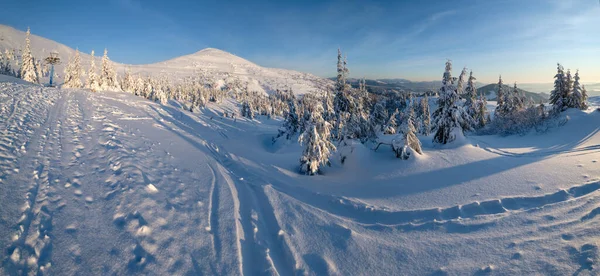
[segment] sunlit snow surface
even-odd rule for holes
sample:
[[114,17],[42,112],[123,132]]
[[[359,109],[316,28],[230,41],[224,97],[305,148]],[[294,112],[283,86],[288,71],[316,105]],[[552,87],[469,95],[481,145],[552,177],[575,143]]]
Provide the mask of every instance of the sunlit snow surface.
[[597,274],[600,201],[600,112],[570,110],[568,123],[545,134],[534,133],[523,136],[469,136],[448,146],[432,145],[430,137],[421,137],[425,154],[405,161],[395,158],[390,149],[382,147],[376,152],[357,143],[343,167],[337,160],[318,177],[297,174],[301,148],[296,141],[271,141],[282,121],[260,117],[256,120],[223,118],[221,112],[239,109],[236,103],[211,104],[199,113],[186,112],[175,101],[163,106],[125,93],[58,89],[13,83],[14,79],[3,76],[0,85],[0,275],[33,274],[70,275],[74,274],[249,275],[337,274],[342,275],[468,275],[491,272],[504,275],[545,274]]

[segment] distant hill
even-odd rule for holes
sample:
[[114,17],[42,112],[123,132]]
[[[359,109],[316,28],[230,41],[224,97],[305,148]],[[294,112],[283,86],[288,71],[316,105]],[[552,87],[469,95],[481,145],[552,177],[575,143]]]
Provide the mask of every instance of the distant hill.
[[[404,79],[366,79],[367,89],[371,92],[377,94],[394,91],[395,92],[399,92],[403,91],[408,92],[422,93],[430,91],[437,91],[441,85],[441,81],[425,81],[415,82]],[[483,92],[489,100],[496,100],[496,84],[486,84],[478,82],[476,84],[479,93]],[[531,97],[536,103],[540,101],[547,102],[549,97],[549,95],[545,93],[536,93],[518,88],[518,90],[523,92],[528,98]],[[353,87],[358,87],[359,79],[351,78],[347,80]],[[503,85],[505,89],[513,89],[507,85]],[[335,78],[330,78],[331,80],[335,80]]]
[[[497,84],[489,84],[482,87],[478,87],[477,90],[478,93],[483,93],[489,101],[490,100],[496,100],[496,98]],[[548,101],[549,95],[544,93],[537,93],[531,92],[518,88],[517,88],[519,92],[523,92],[525,94],[527,98],[532,98],[535,103],[537,103],[541,101],[546,102]],[[508,90],[512,91],[513,87],[511,87],[507,85],[503,85],[503,86],[506,92]]]
[[[314,91],[318,91],[333,84],[330,81],[310,74],[291,70],[263,67],[230,53],[215,48],[207,48],[192,54],[179,57],[165,61],[152,64],[136,65],[123,64],[113,61],[112,62],[118,74],[123,74],[127,68],[134,74],[142,76],[164,76],[174,81],[179,81],[189,76],[202,77],[207,83],[211,83],[218,87],[230,86],[247,87],[252,91],[269,93],[277,89],[291,88],[297,94],[303,94]],[[74,56],[76,50],[62,44],[36,35],[34,29],[31,38],[31,49],[35,58],[42,59],[48,56],[50,52],[56,52],[63,62],[55,68],[57,83],[62,80],[64,71],[69,59]],[[0,24],[0,51],[15,49],[17,55],[20,55],[20,49],[23,49],[26,33],[9,26]],[[86,73],[92,57],[86,53],[80,53],[82,67]],[[96,65],[99,69],[103,50],[100,46],[95,53]],[[111,53],[109,48],[109,58]]]

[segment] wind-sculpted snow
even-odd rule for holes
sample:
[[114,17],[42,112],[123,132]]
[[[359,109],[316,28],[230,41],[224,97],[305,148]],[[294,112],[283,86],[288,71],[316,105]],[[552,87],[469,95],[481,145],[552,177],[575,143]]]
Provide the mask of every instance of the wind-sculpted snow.
[[240,108],[230,99],[219,105],[210,104],[198,113],[187,112],[174,100],[163,106],[125,93],[93,93],[84,90],[56,89],[5,82],[0,83],[0,275],[447,275],[498,274],[506,275],[541,274],[597,274],[600,194],[598,144],[597,112],[572,112],[570,121],[559,130],[552,130],[543,136],[502,137],[488,136],[469,137],[454,146],[439,147],[430,144],[431,137],[421,137],[425,155],[407,160],[397,160],[389,150],[372,151],[357,143],[343,167],[335,159],[324,175],[308,176],[298,174],[298,157],[301,149],[294,140],[271,142],[281,122],[259,116],[256,120],[225,118],[222,113]]

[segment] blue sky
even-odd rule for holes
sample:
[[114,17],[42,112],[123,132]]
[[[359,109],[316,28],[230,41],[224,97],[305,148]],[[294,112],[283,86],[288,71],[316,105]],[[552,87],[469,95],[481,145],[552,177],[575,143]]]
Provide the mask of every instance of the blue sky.
[[107,47],[112,59],[119,62],[137,64],[156,62],[195,52],[207,47],[218,48],[230,52],[264,66],[285,68],[309,72],[321,76],[334,76],[336,53],[338,46],[347,56],[352,77],[383,78],[405,78],[413,80],[441,79],[445,59],[453,60],[456,75],[464,65],[472,70],[481,82],[494,82],[501,73],[506,82],[551,82],[557,61],[563,63],[566,68],[580,69],[583,81],[600,82],[600,2],[596,0],[524,0],[464,1],[439,0],[431,1],[261,1],[106,0],[102,1],[78,0],[10,0],[2,2],[3,12],[0,22],[23,30],[30,26],[34,33],[87,52]]

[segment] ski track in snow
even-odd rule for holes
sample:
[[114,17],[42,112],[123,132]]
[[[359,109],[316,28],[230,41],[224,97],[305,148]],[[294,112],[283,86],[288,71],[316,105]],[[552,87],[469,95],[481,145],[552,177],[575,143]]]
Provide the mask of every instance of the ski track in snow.
[[[522,259],[524,252],[540,250],[541,254],[547,254],[560,242],[570,244],[564,251],[579,273],[591,270],[598,254],[598,246],[585,237],[594,236],[590,226],[597,227],[599,181],[590,181],[565,189],[533,196],[504,197],[441,208],[406,210],[391,210],[367,204],[358,199],[313,192],[300,186],[288,184],[275,168],[258,168],[228,150],[227,141],[243,128],[229,121],[215,119],[209,114],[191,114],[120,93],[92,93],[81,90],[63,90],[5,83],[0,84],[0,165],[0,246],[2,250],[0,274],[12,275],[131,274],[208,274],[233,275],[362,274],[359,259],[383,253],[411,261],[397,264],[385,262],[378,268],[371,267],[373,274],[422,272],[416,260],[431,256],[405,245],[431,246],[430,242],[452,247],[455,240],[444,235],[472,235],[476,238],[479,231],[492,231],[485,241],[493,243],[515,242],[491,251],[514,250],[513,260]],[[598,145],[577,147],[596,135],[597,129],[576,144],[530,153],[515,153],[486,144],[483,150],[508,157],[518,157],[597,153]],[[450,261],[453,257],[447,256],[448,264],[436,271],[432,264],[420,265],[443,275],[448,271],[478,273],[492,269],[485,262],[481,271],[468,269]],[[505,273],[518,272],[527,266],[502,264]],[[385,239],[398,239],[402,245],[393,248]],[[521,221],[524,226],[515,230],[511,220]],[[492,232],[502,224],[511,231]],[[442,236],[426,239],[420,239],[432,232]],[[371,252],[370,244],[378,244],[379,251]],[[563,213],[572,215],[569,219],[557,218]]]

